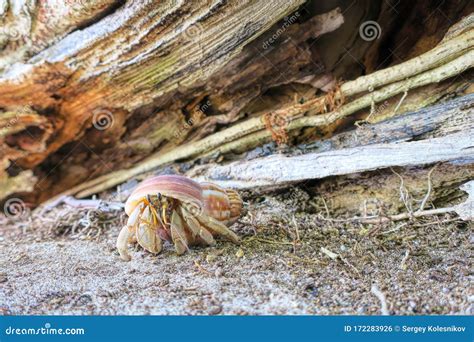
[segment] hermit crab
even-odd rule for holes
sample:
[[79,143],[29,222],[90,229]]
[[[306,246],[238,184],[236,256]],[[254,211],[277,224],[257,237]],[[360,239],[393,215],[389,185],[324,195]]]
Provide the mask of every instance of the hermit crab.
[[127,224],[120,231],[117,241],[117,248],[123,260],[129,261],[131,258],[128,252],[128,244],[135,241],[146,250],[156,254],[161,252],[163,240],[174,243],[175,251],[180,255],[186,252],[192,245],[215,245],[214,235],[220,235],[235,243],[239,242],[238,236],[227,227],[239,218],[242,208],[242,200],[236,191],[229,189],[224,189],[212,183],[205,182],[199,183],[187,177],[175,175],[164,175],[150,178],[139,184],[125,203],[125,211],[128,216]]

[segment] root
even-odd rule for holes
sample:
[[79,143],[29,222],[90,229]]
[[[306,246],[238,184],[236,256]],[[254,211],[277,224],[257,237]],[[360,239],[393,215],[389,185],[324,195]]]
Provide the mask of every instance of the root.
[[371,288],[371,293],[375,295],[379,300],[381,304],[381,311],[382,315],[390,315],[385,295],[384,293],[380,291],[378,287],[374,284]]
[[270,132],[272,140],[276,142],[278,145],[287,144],[288,142],[288,134],[286,128],[288,125],[288,119],[278,113],[274,112],[270,112],[263,115],[262,120],[265,124],[265,128]]
[[[107,174],[96,179],[79,185],[62,194],[75,194],[79,197],[86,197],[112,187],[140,174],[150,171],[162,165],[176,161],[216,152],[224,152],[241,147],[253,146],[273,138],[277,141],[287,141],[287,132],[306,127],[325,127],[360,110],[416,88],[430,84],[437,83],[457,75],[474,66],[474,52],[472,48],[473,44],[474,30],[470,30],[465,33],[445,41],[430,51],[403,63],[339,85],[334,90],[324,97],[310,100],[303,104],[293,104],[281,109],[280,113],[284,113],[285,125],[278,125],[276,130],[273,124],[278,119],[275,114],[267,113],[232,126],[198,141],[178,147],[166,153],[160,152],[139,163],[132,168]],[[346,98],[369,91],[369,87],[373,91],[346,103]]]

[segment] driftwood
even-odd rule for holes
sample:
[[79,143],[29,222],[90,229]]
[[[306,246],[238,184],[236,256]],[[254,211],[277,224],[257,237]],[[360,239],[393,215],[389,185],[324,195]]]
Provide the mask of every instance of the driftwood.
[[[0,158],[6,170],[12,160],[14,169],[30,169],[44,163],[44,166],[35,170],[40,180],[36,183],[37,193],[43,196],[86,179],[98,174],[111,171],[111,166],[123,168],[130,166],[157,150],[170,150],[184,140],[207,134],[219,125],[228,124],[238,119],[242,108],[271,87],[296,81],[309,75],[314,77],[324,72],[324,67],[311,52],[307,41],[338,28],[344,22],[339,9],[314,17],[303,23],[297,23],[301,13],[295,11],[304,0],[278,1],[253,1],[229,3],[220,1],[203,1],[198,4],[182,3],[129,1],[117,8],[104,1],[102,11],[114,9],[109,15],[53,44],[46,36],[42,38],[47,48],[29,60],[6,67],[0,77],[0,107],[13,115],[14,123],[9,121],[1,127],[5,138],[0,140],[2,147]],[[63,177],[59,183],[50,178],[51,169],[60,172],[46,159],[56,152],[59,156]],[[75,156],[64,162],[59,149],[69,142],[75,143],[69,152]],[[81,1],[81,13],[89,13],[94,5]],[[284,73],[272,74],[270,69],[279,64],[285,65]],[[27,112],[35,120],[25,128],[23,112]],[[270,40],[282,30],[290,40]],[[66,17],[73,29],[85,25]],[[67,33],[69,29],[59,30],[56,39]],[[275,23],[275,29],[264,34]],[[5,172],[0,177],[12,177]]]
[[[400,188],[407,193],[414,203],[424,208],[429,198],[430,207],[434,201],[440,207],[451,205],[464,196],[464,192],[458,190],[459,186],[474,178],[474,152],[472,146],[472,133],[474,129],[474,119],[473,110],[474,95],[468,95],[451,101],[397,117],[372,125],[364,125],[355,130],[339,134],[329,139],[299,146],[295,149],[291,149],[289,157],[281,155],[252,159],[222,166],[211,165],[198,168],[189,174],[213,181],[226,186],[233,186],[254,189],[245,179],[246,175],[262,175],[262,179],[252,179],[252,185],[260,182],[269,190],[285,188],[295,183],[316,195],[316,201],[322,210],[329,207],[332,212],[341,214],[354,213],[359,214],[365,211],[374,214],[385,208],[394,217],[408,205],[401,200]],[[464,137],[465,149],[458,150],[460,159],[422,168],[423,160],[427,154],[434,158],[430,161],[452,160],[457,158],[450,149],[457,140],[457,134]],[[354,173],[367,170],[373,167],[386,167],[391,165],[399,171]],[[439,139],[446,139],[441,149],[424,149],[425,146],[434,147],[432,138]],[[332,176],[319,183],[307,183],[309,173],[315,177]],[[360,168],[356,169],[356,162],[361,156],[362,152],[366,157]],[[400,157],[409,165],[417,165],[416,169],[399,167],[404,164]],[[344,167],[348,175],[335,177]],[[302,159],[307,167],[304,172],[299,163]],[[270,165],[275,166],[276,170],[264,169]],[[296,180],[297,174],[303,174],[302,179]],[[259,171],[253,173],[246,166]],[[383,150],[382,155],[372,154]],[[277,165],[271,163],[275,161],[282,161]],[[257,153],[248,153],[251,158]],[[396,154],[385,152],[393,150]],[[413,148],[409,154],[403,154]],[[288,173],[279,178],[285,171]],[[434,140],[437,145],[441,142]],[[446,155],[442,151],[449,151]]]
[[432,106],[426,107],[416,111],[407,113],[375,124],[363,124],[355,129],[342,133],[334,135],[333,137],[312,143],[299,145],[297,149],[306,152],[323,152],[328,151],[374,144],[406,141],[417,139],[417,140],[435,137],[440,137],[450,133],[466,131],[474,129],[474,94],[470,94]]
[[301,156],[286,157],[281,155],[276,155],[246,162],[238,162],[223,166],[215,166],[208,172],[207,179],[223,186],[240,189],[245,189],[259,187],[274,187],[280,184],[288,184],[292,182],[299,182],[310,179],[317,179],[331,176],[355,173],[395,166],[421,165],[447,161],[461,160],[474,157],[474,145],[472,139],[474,129],[463,133],[450,134],[443,137],[410,142],[383,144],[377,144],[328,152],[306,154]]
[[336,135],[330,139],[301,146],[297,149],[304,154],[288,156],[278,154],[256,159],[239,161],[223,166],[213,165],[200,170],[207,179],[229,187],[242,188],[250,188],[254,186],[278,187],[289,183],[332,176],[354,173],[395,166],[420,165],[453,160],[474,159],[474,145],[472,139],[474,128],[474,93],[451,101],[397,117],[372,125],[365,125],[355,130]]
[[[252,147],[269,140],[272,135],[266,128],[261,116],[248,120],[196,142],[178,147],[167,153],[162,153],[151,157],[132,168],[112,173],[80,185],[70,190],[66,194],[76,194],[81,198],[101,191],[123,182],[132,177],[151,170],[157,167],[168,163],[202,154],[219,152],[224,153],[237,149],[241,145]],[[318,126],[325,127],[366,107],[375,102],[380,102],[410,89],[432,83],[436,83],[460,73],[474,66],[474,50],[471,49],[455,59],[432,70],[419,74],[415,74],[412,78],[402,81],[395,82],[361,97],[343,106],[336,111],[321,115],[317,115],[321,110],[321,97],[300,105],[294,105],[279,109],[278,113],[288,121],[287,129],[292,130],[308,126]],[[399,70],[397,66],[378,72],[387,75],[388,82],[393,81],[393,68]],[[470,30],[469,44],[474,45],[472,37],[474,30]],[[425,59],[421,56],[417,58],[417,63],[424,63]],[[367,83],[371,76],[365,76],[361,79]],[[428,52],[426,58],[434,58],[432,53]],[[362,83],[358,79],[347,83]],[[374,82],[381,78],[380,74],[377,74]],[[412,65],[411,61],[407,61],[407,65]],[[446,60],[440,59],[438,64]],[[415,69],[415,73],[420,70]]]
[[[405,98],[416,99],[415,92],[430,86],[435,101],[444,95],[455,93],[465,85],[464,74],[474,65],[472,15],[469,2],[461,1],[455,11],[443,7],[443,12],[460,21],[448,30],[447,23],[434,33],[417,32],[408,39],[417,47],[398,49],[397,54],[406,58],[380,63],[382,56],[360,52],[368,47],[373,50],[382,43],[388,48],[398,40],[394,25],[383,22],[390,10],[385,4],[378,9],[384,33],[390,35],[371,44],[357,36],[360,22],[347,23],[355,28],[343,38],[360,62],[350,58],[350,62],[362,65],[362,56],[368,57],[367,70],[385,68],[358,78],[361,73],[345,72],[343,65],[350,68],[346,60],[335,68],[336,58],[328,59],[328,52],[347,54],[340,39],[321,50],[316,43],[322,35],[339,29],[345,20],[339,7],[325,13],[302,0],[229,2],[209,0],[194,4],[154,1],[104,1],[64,4],[65,15],[60,18],[47,1],[0,8],[0,19],[5,26],[0,32],[0,144],[0,183],[8,185],[0,191],[0,199],[15,193],[29,193],[29,201],[37,203],[59,193],[86,197],[168,164],[200,157],[246,151],[274,139],[276,129],[280,138],[302,136],[312,140],[326,136],[358,119],[370,121],[375,106],[389,100],[398,102],[389,116],[401,115]],[[341,75],[355,80],[340,83],[334,80]],[[414,6],[414,13],[424,12],[426,5]],[[409,6],[403,6],[400,18],[411,12]],[[454,85],[443,90],[436,87],[440,83]],[[328,95],[316,96],[316,89],[323,89]],[[19,39],[13,36],[15,26],[19,28]],[[440,20],[437,11],[431,18],[435,22]],[[361,110],[370,109],[368,115],[361,116]],[[381,129],[380,136],[394,134],[393,130],[385,134]],[[253,102],[265,98],[259,106]],[[357,8],[365,10],[364,5],[356,4]],[[421,101],[413,109],[424,105]],[[358,146],[347,143],[347,148]]]
[[[316,194],[316,201],[321,204],[321,211],[327,205],[333,212],[342,214],[362,212],[362,207],[367,207],[370,212],[377,211],[373,208],[385,207],[392,215],[405,210],[406,204],[400,200],[400,186],[406,187],[414,201],[425,197],[429,193],[429,203],[435,202],[439,206],[451,205],[465,195],[458,187],[474,177],[474,157],[471,150],[471,157],[464,160],[456,160],[454,164],[448,162],[425,167],[409,168],[401,168],[397,164],[397,171],[379,172],[367,172],[360,174],[335,177],[331,176],[318,184],[309,185],[304,179],[295,183]],[[400,142],[408,142],[412,140],[423,140],[474,130],[474,95],[468,95],[450,101],[400,116],[372,125],[364,125],[355,130],[339,134],[329,139],[285,149],[281,152],[297,157],[311,153],[316,154],[324,152],[328,155],[338,151],[344,153],[351,148],[358,147],[396,145]],[[188,176],[220,182],[224,185],[234,185],[231,179],[219,179],[222,174],[215,178],[209,178],[215,170],[223,170],[220,166],[206,164],[192,169]],[[259,154],[267,154],[269,150],[258,148],[238,158],[244,160],[249,166]],[[284,189],[294,183],[283,182],[272,184],[267,190]],[[285,164],[288,169],[297,169],[297,164]],[[259,171],[255,174],[267,176]],[[316,170],[320,162],[314,164]],[[411,156],[415,159],[418,153]],[[257,188],[249,186],[252,190]],[[343,164],[347,164],[345,159]]]

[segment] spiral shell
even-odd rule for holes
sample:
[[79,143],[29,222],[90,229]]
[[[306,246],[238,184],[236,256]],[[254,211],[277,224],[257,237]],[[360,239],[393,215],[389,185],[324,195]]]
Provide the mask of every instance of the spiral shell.
[[208,215],[218,220],[227,225],[234,223],[240,216],[242,208],[242,200],[236,191],[229,189],[225,189],[213,183],[205,182],[200,184],[203,192],[204,208]]
[[129,217],[137,205],[143,197],[160,193],[161,195],[176,199],[180,201],[187,206],[188,211],[198,216],[203,212],[209,216],[227,225],[234,223],[240,216],[243,204],[241,199],[236,191],[229,189],[225,189],[213,183],[207,182],[199,183],[187,177],[176,175],[164,175],[150,178],[140,183],[130,196],[125,205],[125,211]]
[[138,185],[125,203],[125,212],[129,217],[137,205],[142,199],[148,195],[155,195],[160,193],[161,195],[177,199],[184,203],[189,203],[200,208],[204,207],[202,191],[200,184],[187,177],[175,175],[164,175],[162,176],[158,176],[147,179]]

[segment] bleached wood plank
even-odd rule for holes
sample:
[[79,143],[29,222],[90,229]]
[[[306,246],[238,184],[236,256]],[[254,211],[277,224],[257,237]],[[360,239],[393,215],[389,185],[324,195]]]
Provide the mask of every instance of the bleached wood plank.
[[427,164],[464,159],[474,158],[474,129],[427,140],[382,144],[376,144],[319,153],[312,153],[296,156],[273,155],[248,161],[241,161],[222,166],[218,166],[208,170],[205,178],[222,186],[241,189],[260,187],[273,187],[278,185],[331,176],[350,174],[396,166],[406,166]]

